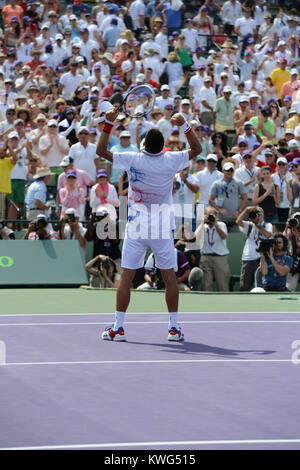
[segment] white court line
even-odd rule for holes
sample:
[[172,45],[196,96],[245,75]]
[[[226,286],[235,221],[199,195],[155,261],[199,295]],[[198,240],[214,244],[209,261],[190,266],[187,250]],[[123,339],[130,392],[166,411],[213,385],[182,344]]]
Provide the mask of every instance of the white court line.
[[[300,320],[184,320],[179,323],[184,324],[223,324],[248,323],[261,324],[268,323],[280,323],[278,324],[287,323],[300,323]],[[56,326],[79,325],[107,325],[108,322],[102,322],[59,322],[21,323],[0,323],[0,327],[3,326]],[[138,325],[151,324],[168,324],[167,320],[163,321],[125,321],[126,325],[134,324]]]
[[50,365],[98,365],[131,364],[175,364],[188,363],[192,364],[209,363],[238,363],[242,362],[253,363],[289,363],[294,364],[293,359],[200,359],[198,360],[188,359],[186,360],[130,360],[86,361],[57,362],[38,362],[12,363],[8,362],[1,364],[0,362],[0,370],[2,366],[3,367],[19,366]]
[[[86,313],[48,313],[28,314],[24,313],[6,314],[0,314],[0,320],[2,316],[3,317],[15,317],[19,316],[24,317],[31,316],[35,317],[42,316],[87,316],[92,315],[90,316],[101,315],[114,315],[114,312],[98,312]],[[190,314],[195,315],[215,315],[222,314],[227,315],[235,314],[240,315],[257,314],[262,315],[267,314],[276,315],[280,314],[281,315],[296,314],[300,315],[300,311],[290,312],[256,312],[258,311],[252,312],[246,312],[242,311],[238,312],[224,312],[226,311],[220,312],[180,312],[179,310],[179,315],[186,315]],[[126,315],[168,315],[168,312],[127,312]]]
[[28,447],[0,448],[0,450],[39,450],[82,449],[94,448],[101,449],[124,447],[134,448],[139,447],[152,447],[150,448],[173,446],[193,446],[197,445],[201,446],[222,445],[247,445],[254,444],[258,445],[269,444],[300,444],[300,439],[249,439],[247,440],[219,440],[185,441],[175,441],[153,442],[138,442],[116,443],[104,443],[65,445],[36,446]]

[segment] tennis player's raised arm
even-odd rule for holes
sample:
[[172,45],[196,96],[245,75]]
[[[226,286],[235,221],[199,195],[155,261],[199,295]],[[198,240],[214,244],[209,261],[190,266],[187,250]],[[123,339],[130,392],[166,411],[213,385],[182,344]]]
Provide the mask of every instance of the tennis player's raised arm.
[[113,128],[114,122],[119,114],[117,110],[113,109],[106,111],[106,120],[99,140],[97,145],[96,152],[99,156],[111,162],[113,162],[113,153],[111,152],[107,149],[112,128]]
[[173,125],[179,127],[181,127],[185,134],[190,147],[188,150],[189,154],[189,159],[195,158],[197,156],[202,152],[202,147],[198,138],[195,133],[182,114],[178,113],[177,113],[172,116],[170,120]]

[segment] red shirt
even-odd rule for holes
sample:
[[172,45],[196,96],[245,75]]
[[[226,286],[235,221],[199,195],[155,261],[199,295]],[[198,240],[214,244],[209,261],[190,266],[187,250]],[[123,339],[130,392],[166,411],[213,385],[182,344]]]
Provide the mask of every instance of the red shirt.
[[287,153],[285,156],[285,157],[289,163],[295,158],[300,158],[300,151],[297,149],[296,149],[292,151]]
[[268,165],[266,162],[260,161],[258,161],[257,164],[258,167],[261,168],[265,166],[269,166],[271,170],[271,172],[272,174],[276,172],[277,166],[275,161],[272,165]]
[[157,89],[159,89],[159,87],[158,83],[154,80],[151,79],[150,81],[146,82],[148,84]]
[[[45,61],[41,61],[39,60],[38,62],[34,62],[33,60],[29,61],[25,64],[28,65],[31,69],[32,71],[36,71],[34,70],[39,66],[43,64],[47,64],[46,63]],[[38,74],[38,75],[41,74],[41,70]]]
[[113,95],[114,91],[113,89],[113,85],[112,83],[107,85],[101,90],[101,97],[105,98],[109,98]]

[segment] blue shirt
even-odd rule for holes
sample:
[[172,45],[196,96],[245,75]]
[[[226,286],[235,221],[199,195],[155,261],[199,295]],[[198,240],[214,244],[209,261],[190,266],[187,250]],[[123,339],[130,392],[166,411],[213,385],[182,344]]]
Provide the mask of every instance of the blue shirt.
[[27,210],[33,209],[37,209],[36,205],[34,204],[34,200],[37,200],[36,199],[40,201],[44,204],[46,203],[47,187],[44,181],[35,181],[29,186],[25,199],[26,206]]
[[119,38],[122,31],[123,30],[116,25],[112,25],[106,29],[103,35],[103,39],[105,40],[107,48],[108,47],[113,47],[115,46],[117,41]]
[[[268,274],[262,276],[262,282],[263,286],[267,286],[286,287],[286,281],[287,275],[283,276],[280,276],[276,271],[270,259],[266,256],[266,261],[268,265]],[[275,255],[274,258],[279,264],[283,266],[287,266],[292,269],[293,261],[292,257],[285,255]]]
[[[138,148],[133,144],[131,144],[127,147],[124,147],[119,143],[115,145],[110,149],[111,153],[116,152],[120,153],[129,152],[139,152]],[[119,170],[116,169],[112,166],[111,171],[110,180],[111,183],[114,184],[118,182],[118,180],[119,176],[123,174],[123,172]],[[113,162],[109,162],[111,166]]]

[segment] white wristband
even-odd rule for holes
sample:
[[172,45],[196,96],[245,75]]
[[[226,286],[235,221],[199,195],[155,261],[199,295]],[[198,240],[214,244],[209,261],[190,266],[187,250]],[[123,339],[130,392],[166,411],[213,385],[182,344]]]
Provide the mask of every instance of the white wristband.
[[181,128],[184,133],[188,133],[191,129],[191,128],[188,122],[185,122],[185,123],[181,125]]

